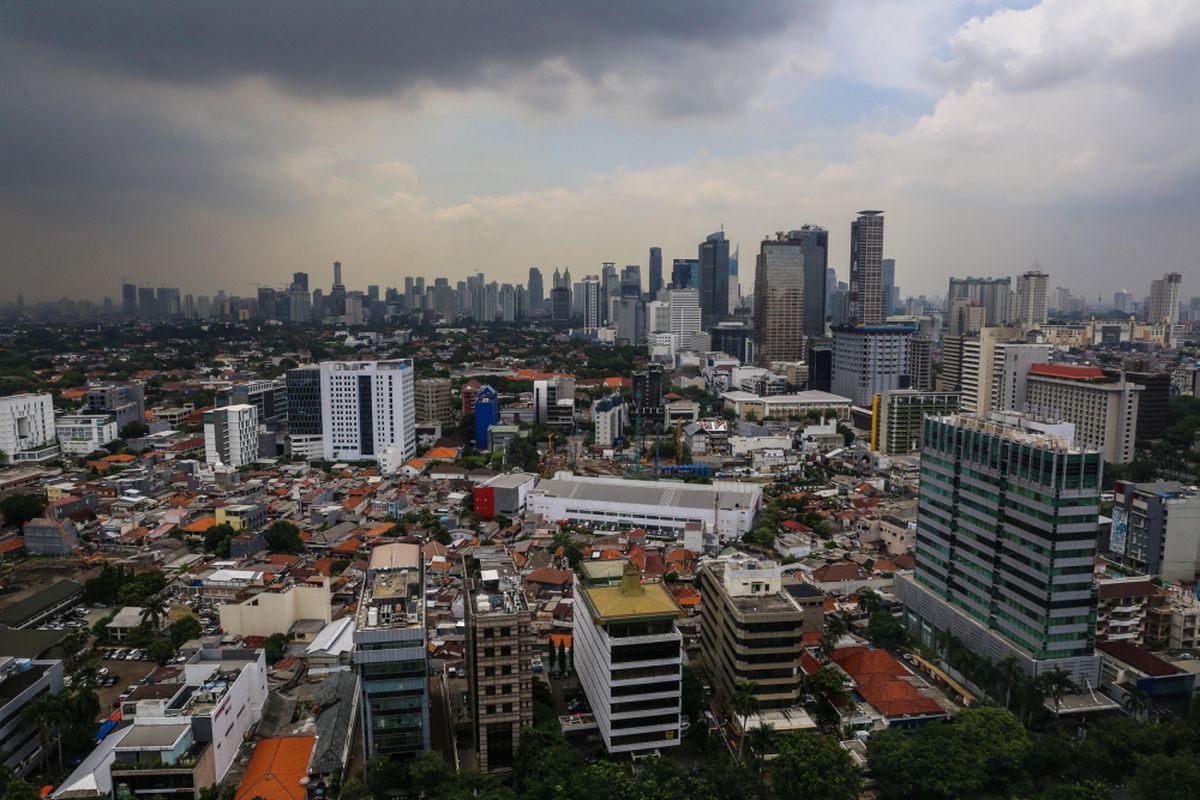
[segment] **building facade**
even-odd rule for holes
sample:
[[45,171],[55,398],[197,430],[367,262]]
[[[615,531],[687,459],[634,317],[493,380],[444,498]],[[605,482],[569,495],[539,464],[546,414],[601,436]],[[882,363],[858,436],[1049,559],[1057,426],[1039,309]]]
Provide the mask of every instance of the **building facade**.
[[118,429],[115,418],[107,414],[80,414],[59,416],[55,422],[56,437],[62,454],[77,457],[82,457],[101,449],[118,438]]
[[833,393],[851,399],[855,405],[869,408],[875,395],[888,390],[909,388],[911,382],[909,344],[915,329],[908,326],[861,325],[857,326],[837,326],[833,328]]
[[730,243],[722,232],[716,232],[709,235],[704,242],[700,243],[698,250],[699,262],[699,294],[702,323],[702,328],[706,330],[725,318],[730,314],[729,300],[730,290]]
[[886,299],[884,290],[882,268],[884,229],[883,211],[862,210],[851,227],[849,303],[849,324],[854,325],[882,325],[886,318]]
[[999,662],[1011,654],[1028,675],[1062,668],[1079,685],[1098,686],[1099,660],[1094,651],[1097,596],[1092,575],[1097,548],[1099,500],[1103,461],[1098,451],[1075,447],[1069,439],[978,416],[958,415],[925,418],[921,464],[916,559],[913,574],[896,577],[896,595],[904,604],[910,630],[932,646],[946,630],[979,655]]
[[756,265],[754,296],[754,334],[757,345],[757,358],[762,364],[777,360],[792,361],[802,359],[806,336],[821,336],[824,332],[824,282],[827,259],[828,233],[822,229],[809,226],[803,229],[777,233],[775,239],[766,239],[761,243]]
[[242,404],[216,408],[206,411],[203,416],[206,462],[210,464],[222,464],[229,467],[238,468],[254,462],[259,456],[258,420],[257,411],[253,405]]
[[1040,327],[1046,324],[1048,317],[1048,275],[1038,269],[1032,269],[1018,276],[1014,297],[1014,307],[1009,316],[1012,323],[1026,327]]
[[52,399],[49,393],[30,393],[0,397],[0,455],[0,463],[17,464],[51,460],[59,456]]
[[1140,386],[1123,381],[1110,381],[1099,368],[1046,364],[1034,364],[1028,370],[1025,413],[1050,421],[1065,421],[1075,424],[1077,438],[1081,444],[1098,449],[1106,461],[1117,464],[1129,463],[1135,454]]
[[411,358],[387,361],[323,362],[320,366],[324,458],[331,461],[348,460],[383,461],[396,468],[414,456],[416,447],[415,424],[414,369]]
[[1152,281],[1149,302],[1146,313],[1147,322],[1154,324],[1159,323],[1173,325],[1179,321],[1179,314],[1181,283],[1182,277],[1180,273],[1167,273],[1160,279]]
[[445,378],[427,378],[415,380],[415,410],[417,422],[440,422],[446,424],[453,422],[453,408],[450,380]]
[[921,450],[923,423],[925,416],[943,416],[958,412],[960,397],[957,392],[924,392],[911,389],[885,391],[875,396],[872,412],[872,425],[871,448],[890,455],[914,452]]
[[1115,498],[1111,516],[1113,521],[1106,549],[1111,557],[1146,574],[1192,583],[1200,572],[1200,490],[1172,481],[1138,483],[1119,480],[1114,486]]

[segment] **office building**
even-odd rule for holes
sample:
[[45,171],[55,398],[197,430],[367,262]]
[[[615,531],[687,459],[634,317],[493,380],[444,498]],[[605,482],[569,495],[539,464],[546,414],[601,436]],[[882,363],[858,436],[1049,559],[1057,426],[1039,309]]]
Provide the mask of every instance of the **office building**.
[[670,328],[670,304],[665,301],[652,300],[646,304],[647,329],[649,333],[656,333],[669,332]]
[[596,276],[591,275],[585,277],[582,283],[583,321],[583,328],[594,329],[601,327],[605,319],[604,296],[600,279]]
[[144,390],[142,385],[137,383],[119,383],[113,384],[89,385],[85,399],[85,412],[91,414],[102,413],[111,414],[116,420],[119,431],[132,421],[145,422]]
[[761,243],[756,265],[754,296],[754,333],[759,362],[799,360],[802,356],[805,336],[822,336],[824,331],[824,281],[827,259],[827,231],[813,226],[806,226],[799,230],[776,233],[774,239],[767,238]]
[[1112,558],[1137,570],[1142,573],[1193,584],[1200,573],[1200,490],[1172,481],[1141,483],[1118,481],[1115,485],[1115,502],[1111,513],[1112,523],[1107,549]]
[[56,438],[56,432],[52,398],[49,393],[28,393],[0,397],[0,460],[8,464],[34,463],[52,460],[58,457],[60,453]]
[[597,446],[604,447],[611,447],[618,441],[624,438],[628,421],[628,408],[619,394],[615,394],[598,400],[593,403],[591,412],[594,429],[594,441]]
[[1180,296],[1182,278],[1180,273],[1166,273],[1161,279],[1152,281],[1149,302],[1146,314],[1147,323],[1173,325],[1179,321]]
[[[731,699],[740,681],[754,683],[753,693],[759,710],[791,709],[796,729],[816,727],[800,706],[804,694],[801,661],[805,653],[803,634],[820,634],[823,629],[824,593],[810,584],[785,581],[780,565],[775,562],[739,555],[705,561],[697,582],[701,593],[701,656],[714,687],[726,703]],[[754,721],[748,721],[747,728],[754,730]]]
[[534,380],[534,424],[567,427],[574,425],[574,405],[575,383],[573,378],[559,376]]
[[852,223],[850,251],[849,319],[850,325],[880,325],[884,323],[886,315],[882,268],[884,228],[883,211],[859,211],[859,217]]
[[911,575],[897,574],[895,589],[912,632],[928,647],[939,641],[939,632],[948,631],[978,655],[999,663],[1011,654],[1027,675],[1062,669],[1080,686],[1098,686],[1099,660],[1094,651],[1097,597],[1092,575],[1097,547],[1099,500],[1103,463],[1100,453],[1074,446],[1061,425],[1058,433],[1041,431],[1017,416],[990,418],[956,415],[925,418],[922,450],[915,569]]
[[614,308],[615,345],[620,346],[638,346],[646,343],[647,330],[646,315],[646,306],[639,296],[624,296],[617,299]]
[[710,346],[711,350],[724,353],[736,359],[743,364],[753,363],[756,359],[757,347],[753,329],[744,322],[740,321],[724,321],[717,324],[710,332]]
[[565,286],[559,286],[552,289],[550,298],[551,308],[551,318],[556,322],[568,322],[571,317],[572,302],[571,289]]
[[1020,355],[1026,351],[1015,350],[997,363],[996,353],[1000,344],[1012,341],[1021,334],[1021,327],[985,327],[973,336],[945,336],[943,342],[943,366],[940,391],[959,391],[962,395],[961,410],[967,413],[987,414],[992,408],[993,380],[993,369],[999,364],[1007,369],[1011,357],[1012,369],[1019,371],[1020,365],[1028,360]]
[[545,295],[543,277],[541,271],[538,267],[534,266],[529,269],[527,288],[528,286],[528,306],[530,310],[541,310],[544,302]]
[[1108,368],[1102,368],[1106,377],[1113,381],[1124,381],[1142,386],[1138,401],[1138,412],[1136,429],[1138,441],[1162,439],[1171,420],[1170,409],[1170,398],[1172,393],[1171,374],[1167,372],[1153,372]]
[[1119,290],[1114,293],[1113,306],[1114,310],[1118,311],[1125,314],[1131,314],[1133,310],[1134,302],[1133,294],[1124,290]]
[[1048,275],[1039,269],[1034,268],[1018,276],[1014,297],[1014,307],[1008,319],[1014,324],[1028,328],[1040,328],[1046,324],[1048,316]]
[[427,422],[438,422],[449,425],[454,419],[454,407],[452,401],[450,380],[445,378],[425,378],[414,381],[415,395],[415,407],[416,421],[420,423]]
[[810,341],[807,350],[808,379],[806,389],[825,392],[832,392],[833,349],[829,341],[816,342]]
[[54,751],[46,749],[36,725],[31,724],[25,711],[27,705],[43,694],[60,694],[63,690],[63,663],[59,660],[33,660],[0,655],[0,765],[8,770],[12,778],[25,778],[38,770],[47,758],[53,758]]
[[960,395],[955,392],[932,392],[913,389],[896,389],[882,392],[875,397],[872,414],[871,449],[891,455],[920,451],[924,417],[929,416],[943,416],[959,412]]
[[673,289],[689,289],[700,290],[700,264],[699,259],[674,259],[672,263],[671,284]]
[[415,455],[415,422],[414,370],[411,358],[385,361],[325,362],[320,364],[324,459],[335,461],[379,461],[386,471],[394,471]]
[[1076,439],[1080,445],[1099,450],[1105,460],[1115,464],[1127,463],[1133,459],[1137,433],[1138,403],[1141,387],[1125,381],[1110,381],[1099,368],[1050,364],[1034,364],[1028,370],[1025,410],[1029,415],[1048,421],[1065,421],[1076,425]]
[[62,455],[82,457],[101,449],[118,438],[118,430],[115,418],[107,414],[80,414],[59,416],[55,423],[56,436]]
[[633,414],[644,419],[661,419],[663,412],[664,383],[667,377],[660,365],[651,365],[634,374],[632,379],[633,387]]
[[498,396],[494,388],[490,386],[484,386],[476,393],[473,407],[475,438],[475,446],[477,450],[483,450],[490,449],[490,440],[489,431],[491,427],[498,424],[500,419]]
[[311,459],[320,458],[323,453],[323,422],[321,400],[321,379],[319,365],[313,364],[289,370],[285,376],[285,391],[288,423],[287,450],[290,454]]
[[467,667],[477,768],[482,772],[503,774],[511,772],[520,743],[522,731],[533,725],[532,672],[531,658],[536,644],[531,626],[532,613],[524,593],[521,580],[511,556],[501,547],[479,546],[465,557],[467,598],[463,605],[467,642]]
[[991,366],[987,402],[989,411],[1013,411],[1022,413],[1026,412],[1027,383],[1030,368],[1035,364],[1048,362],[1051,348],[1047,345],[997,341],[992,344]]
[[703,329],[707,330],[730,314],[729,299],[729,275],[730,244],[722,231],[710,234],[699,246],[700,302]]
[[250,404],[255,407],[259,422],[263,424],[278,422],[286,417],[287,409],[286,382],[271,380],[257,380],[249,382],[235,384],[228,389],[217,394],[216,402],[218,406]]
[[304,292],[309,292],[309,277],[307,272],[293,272],[292,286]]
[[983,319],[981,327],[1002,325],[1007,322],[1009,299],[1011,291],[1011,280],[1007,278],[950,278],[947,299],[948,306],[955,300],[960,300],[982,309]]
[[664,285],[663,281],[662,262],[662,251],[661,247],[654,246],[649,248],[648,275],[648,294],[651,298],[655,298]]
[[541,480],[528,496],[528,510],[550,520],[569,520],[575,523],[599,527],[641,528],[668,533],[679,533],[690,523],[698,524],[708,531],[718,533],[723,541],[741,537],[753,528],[753,523],[763,504],[761,485],[718,481],[710,485],[661,483],[600,477],[583,477],[560,472],[551,479]]
[[909,383],[911,388],[921,391],[932,391],[934,387],[933,356],[933,338],[923,334],[915,334],[909,338]]
[[669,305],[669,332],[676,336],[680,348],[688,349],[692,343],[693,337],[701,331],[702,323],[702,313],[700,308],[699,291],[695,289],[673,289],[667,293],[667,301]]
[[366,756],[383,755],[398,759],[411,758],[430,747],[429,720],[428,661],[425,613],[425,585],[420,544],[390,543],[372,549],[354,620],[354,663],[362,684],[363,734]]
[[897,308],[899,304],[899,289],[895,281],[895,259],[886,258],[881,261],[883,287],[885,303],[884,313],[885,317],[892,314],[898,313]]
[[254,406],[246,404],[217,407],[203,413],[206,463],[220,464],[238,469],[259,459],[258,415]]
[[573,626],[574,666],[598,727],[601,740],[610,754],[646,752],[679,745],[680,739],[682,672],[682,637],[675,622],[684,612],[662,583],[642,583],[637,568],[627,562],[619,585],[578,586]]
[[856,405],[869,408],[875,395],[886,390],[910,388],[911,380],[909,342],[915,330],[910,326],[859,325],[855,326],[836,326],[833,330],[833,393],[850,399]]

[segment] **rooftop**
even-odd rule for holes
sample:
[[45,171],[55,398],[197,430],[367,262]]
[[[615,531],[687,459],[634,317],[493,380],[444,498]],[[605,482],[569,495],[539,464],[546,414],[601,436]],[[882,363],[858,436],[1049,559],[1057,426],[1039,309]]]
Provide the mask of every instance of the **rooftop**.
[[118,750],[145,750],[172,749],[190,729],[190,721],[172,724],[134,724],[119,746]]
[[1035,376],[1074,380],[1107,380],[1107,378],[1099,367],[1041,363],[1030,365],[1029,374]]
[[266,800],[305,800],[307,792],[301,780],[307,777],[309,764],[316,740],[316,736],[294,736],[266,739],[258,741],[234,800],[249,800],[254,797]]
[[619,478],[596,478],[576,476],[560,472],[552,479],[543,480],[532,490],[534,494],[613,504],[629,504],[676,508],[713,510],[715,491],[720,508],[748,507],[762,491],[759,485],[724,482],[707,485],[685,484],[681,482],[624,480]]
[[627,568],[620,584],[615,586],[593,587],[582,588],[582,593],[595,614],[596,621],[600,623],[643,617],[683,616],[684,612],[664,585],[658,583],[642,584],[639,576],[635,570]]

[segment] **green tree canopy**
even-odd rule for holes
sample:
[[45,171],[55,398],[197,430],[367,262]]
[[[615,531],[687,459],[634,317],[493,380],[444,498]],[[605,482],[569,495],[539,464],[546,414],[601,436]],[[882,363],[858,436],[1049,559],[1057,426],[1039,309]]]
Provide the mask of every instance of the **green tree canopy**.
[[269,525],[264,534],[264,538],[269,552],[274,553],[282,553],[296,555],[304,551],[304,545],[298,527],[287,520],[279,520]]
[[768,766],[772,787],[777,797],[809,797],[827,800],[856,800],[861,792],[861,774],[859,768],[834,737],[804,733],[789,733],[778,738],[778,754]]
[[10,526],[21,527],[30,520],[41,517],[47,505],[45,494],[17,493],[8,496],[0,500],[0,514],[3,514],[5,524]]

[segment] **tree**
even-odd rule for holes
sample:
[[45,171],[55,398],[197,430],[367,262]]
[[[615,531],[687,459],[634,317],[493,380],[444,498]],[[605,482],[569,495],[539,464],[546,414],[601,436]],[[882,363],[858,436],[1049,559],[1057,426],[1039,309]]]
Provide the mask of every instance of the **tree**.
[[274,633],[266,639],[265,650],[265,654],[267,662],[272,664],[280,660],[283,656],[289,641],[285,633]]
[[740,718],[740,726],[739,745],[737,759],[742,764],[744,747],[747,736],[747,724],[749,715],[757,710],[758,702],[755,692],[757,688],[757,683],[753,681],[737,680],[731,702],[731,707]]
[[908,634],[903,624],[889,612],[878,608],[869,617],[867,632],[869,640],[878,647],[894,650],[904,647],[908,641]]
[[833,736],[802,733],[789,733],[778,738],[778,755],[771,761],[768,769],[774,791],[778,797],[809,797],[827,800],[856,800],[861,792],[861,772],[849,755]]
[[296,555],[302,553],[305,548],[297,526],[286,520],[278,520],[270,525],[265,532],[264,537],[269,553],[282,553]]
[[165,665],[175,656],[177,649],[170,639],[160,637],[156,639],[148,645],[145,651],[148,659],[156,662],[161,665]]
[[135,419],[122,426],[118,434],[119,438],[125,440],[144,437],[148,434],[149,429],[146,423]]
[[178,647],[189,641],[200,637],[203,631],[200,621],[193,616],[189,615],[177,620],[169,625],[168,632],[171,643]]
[[157,631],[161,626],[161,622],[165,618],[167,611],[165,600],[159,595],[152,595],[145,600],[142,606],[141,617],[142,623],[148,625],[152,630]]
[[1132,796],[1138,800],[1193,800],[1200,796],[1200,760],[1193,754],[1183,754],[1171,756],[1159,753],[1151,755],[1140,762],[1131,785]]
[[702,712],[703,700],[703,684],[693,668],[685,665],[682,670],[681,693],[681,709],[688,719],[694,722],[699,720]]
[[43,752],[49,753],[54,745],[57,749],[59,770],[62,770],[62,745],[60,725],[69,719],[65,695],[61,693],[52,693],[47,690],[38,695],[26,705],[22,711],[22,715],[28,725],[35,727],[42,742]]
[[3,795],[3,800],[39,800],[40,796],[37,788],[23,779],[16,779],[8,782]]
[[557,651],[552,640],[548,644],[548,668],[552,671],[556,669],[557,657]]
[[237,535],[237,531],[227,523],[222,523],[209,528],[204,534],[204,542],[203,546],[205,551],[215,555],[219,558],[228,558],[230,554],[230,543],[233,537]]
[[560,639],[557,650],[557,658],[560,670],[565,673],[568,669],[566,653],[564,641]]
[[47,505],[46,497],[42,494],[17,493],[0,500],[0,514],[3,514],[5,524],[10,526],[23,527],[25,523],[33,519],[41,517]]
[[1055,669],[1050,672],[1039,675],[1038,680],[1045,695],[1053,699],[1055,707],[1055,714],[1057,715],[1061,705],[1061,701],[1064,696],[1078,690],[1067,671]]

